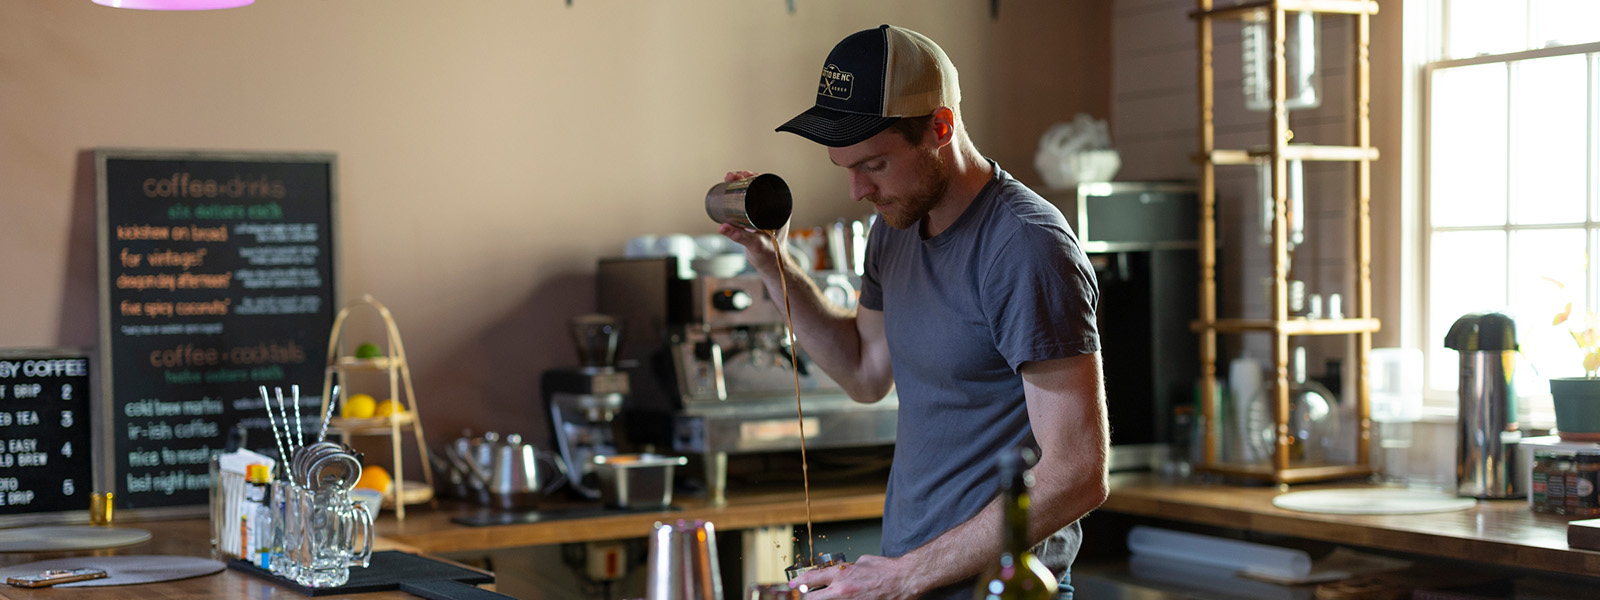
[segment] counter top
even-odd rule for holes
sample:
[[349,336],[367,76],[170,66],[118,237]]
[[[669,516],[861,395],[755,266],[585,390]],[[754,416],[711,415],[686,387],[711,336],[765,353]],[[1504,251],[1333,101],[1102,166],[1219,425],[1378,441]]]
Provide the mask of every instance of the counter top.
[[[1525,499],[1478,501],[1471,509],[1449,512],[1406,515],[1347,515],[1298,512],[1272,506],[1271,500],[1282,492],[1278,488],[1169,481],[1149,473],[1120,473],[1112,475],[1110,496],[1099,510],[1272,534],[1520,568],[1585,576],[1600,576],[1600,552],[1572,549],[1566,544],[1566,517],[1531,512]],[[1380,486],[1358,482],[1295,485],[1290,491]]]
[[[489,550],[524,546],[648,537],[657,521],[704,519],[725,531],[776,525],[805,523],[809,517],[804,492],[799,486],[768,486],[760,490],[729,490],[727,505],[709,507],[703,499],[674,500],[674,510],[631,512],[512,525],[466,526],[451,522],[452,518],[480,514],[483,509],[477,506],[443,501],[438,509],[408,508],[406,520],[402,523],[386,517],[378,519],[378,534],[387,539],[430,553]],[[815,522],[881,518],[885,496],[885,483],[879,482],[812,486],[809,518]]]
[[[294,590],[236,570],[226,568],[216,574],[158,583],[115,586],[70,588],[20,588],[0,585],[0,597],[9,600],[206,600],[220,598],[248,598],[254,600],[302,600],[308,597]],[[72,556],[159,555],[210,557],[210,526],[206,519],[120,523],[116,526],[145,529],[152,533],[151,539],[137,544],[113,548],[84,551],[36,553],[0,553],[0,565],[13,565]],[[332,600],[416,600],[416,596],[399,590],[356,594],[337,594],[317,597]],[[406,546],[389,542],[375,543],[375,550],[399,550],[415,552]]]
[[[808,517],[804,491],[797,486],[767,486],[759,490],[730,490],[727,506],[707,506],[703,500],[685,499],[674,503],[674,510],[626,513],[524,524],[471,527],[450,522],[453,517],[479,514],[481,507],[443,501],[437,510],[421,506],[408,508],[406,521],[398,522],[386,511],[378,522],[379,550],[395,549],[424,554],[458,551],[473,551],[561,543],[647,537],[657,521],[680,519],[706,519],[725,531],[782,524],[805,523]],[[249,598],[257,600],[285,600],[305,597],[294,591],[229,568],[218,574],[158,584],[85,588],[31,589],[0,586],[0,598],[11,600],[49,599],[176,600],[223,598]],[[94,555],[152,555],[209,556],[209,523],[203,519],[117,523],[152,531],[152,540],[120,548],[70,553],[0,553],[0,566],[71,556]],[[886,487],[880,482],[827,485],[811,489],[810,518],[816,522],[881,518]],[[326,597],[334,599],[385,600],[416,599],[410,594],[397,591]]]

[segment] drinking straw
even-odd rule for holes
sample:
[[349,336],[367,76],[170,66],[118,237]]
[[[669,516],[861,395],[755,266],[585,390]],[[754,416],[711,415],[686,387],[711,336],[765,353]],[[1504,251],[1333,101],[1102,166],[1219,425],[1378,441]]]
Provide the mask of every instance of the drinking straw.
[[284,423],[284,436],[286,445],[288,445],[291,453],[295,452],[298,448],[295,444],[289,428],[289,418],[281,388],[276,386],[274,389],[280,413]]
[[333,386],[331,395],[323,416],[321,428],[318,435],[317,443],[322,443],[325,439],[326,433],[331,415],[334,410],[338,400],[340,392],[340,386],[336,384]]
[[303,427],[301,418],[299,385],[295,384],[291,386],[292,391],[294,408],[297,444],[303,447]]
[[279,434],[278,428],[275,421],[272,416],[270,400],[265,385],[260,385],[259,390],[262,398],[268,415],[270,425],[274,434],[274,438],[280,454],[280,458],[284,463],[286,468],[290,457],[285,452],[284,444]]

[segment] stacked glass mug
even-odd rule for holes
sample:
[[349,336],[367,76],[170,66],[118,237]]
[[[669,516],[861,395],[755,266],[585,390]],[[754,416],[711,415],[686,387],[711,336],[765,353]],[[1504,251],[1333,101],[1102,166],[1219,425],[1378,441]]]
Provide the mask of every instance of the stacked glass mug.
[[[352,500],[347,492],[360,473],[345,473],[343,477],[308,477],[291,468],[290,478],[273,481],[271,507],[271,548],[267,561],[267,569],[276,575],[310,588],[336,587],[348,582],[350,566],[368,567],[375,535],[372,517],[361,502]],[[310,468],[308,472],[317,473],[320,469]]]

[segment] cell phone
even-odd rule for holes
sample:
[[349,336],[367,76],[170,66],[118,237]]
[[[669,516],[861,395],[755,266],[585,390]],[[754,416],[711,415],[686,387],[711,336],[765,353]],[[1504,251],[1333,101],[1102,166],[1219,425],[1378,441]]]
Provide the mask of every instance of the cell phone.
[[57,569],[47,570],[34,575],[7,578],[7,583],[12,586],[32,588],[45,587],[65,583],[103,578],[107,576],[106,570],[93,568],[79,568],[75,569]]

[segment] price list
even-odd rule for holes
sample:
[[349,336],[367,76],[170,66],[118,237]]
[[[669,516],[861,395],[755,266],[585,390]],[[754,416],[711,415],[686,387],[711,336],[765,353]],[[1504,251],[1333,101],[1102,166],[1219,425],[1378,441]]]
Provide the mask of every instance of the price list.
[[91,423],[89,409],[91,392],[89,360],[81,356],[0,352],[0,516],[88,509],[92,483]]
[[[269,432],[259,387],[320,390],[334,308],[332,156],[101,150],[97,155],[101,218],[103,379],[109,411],[106,439],[117,508],[134,509],[205,504],[211,484],[207,467],[210,457],[241,441],[251,449],[275,455],[271,435],[250,435],[250,431]],[[321,398],[307,394],[300,408],[314,426]]]

